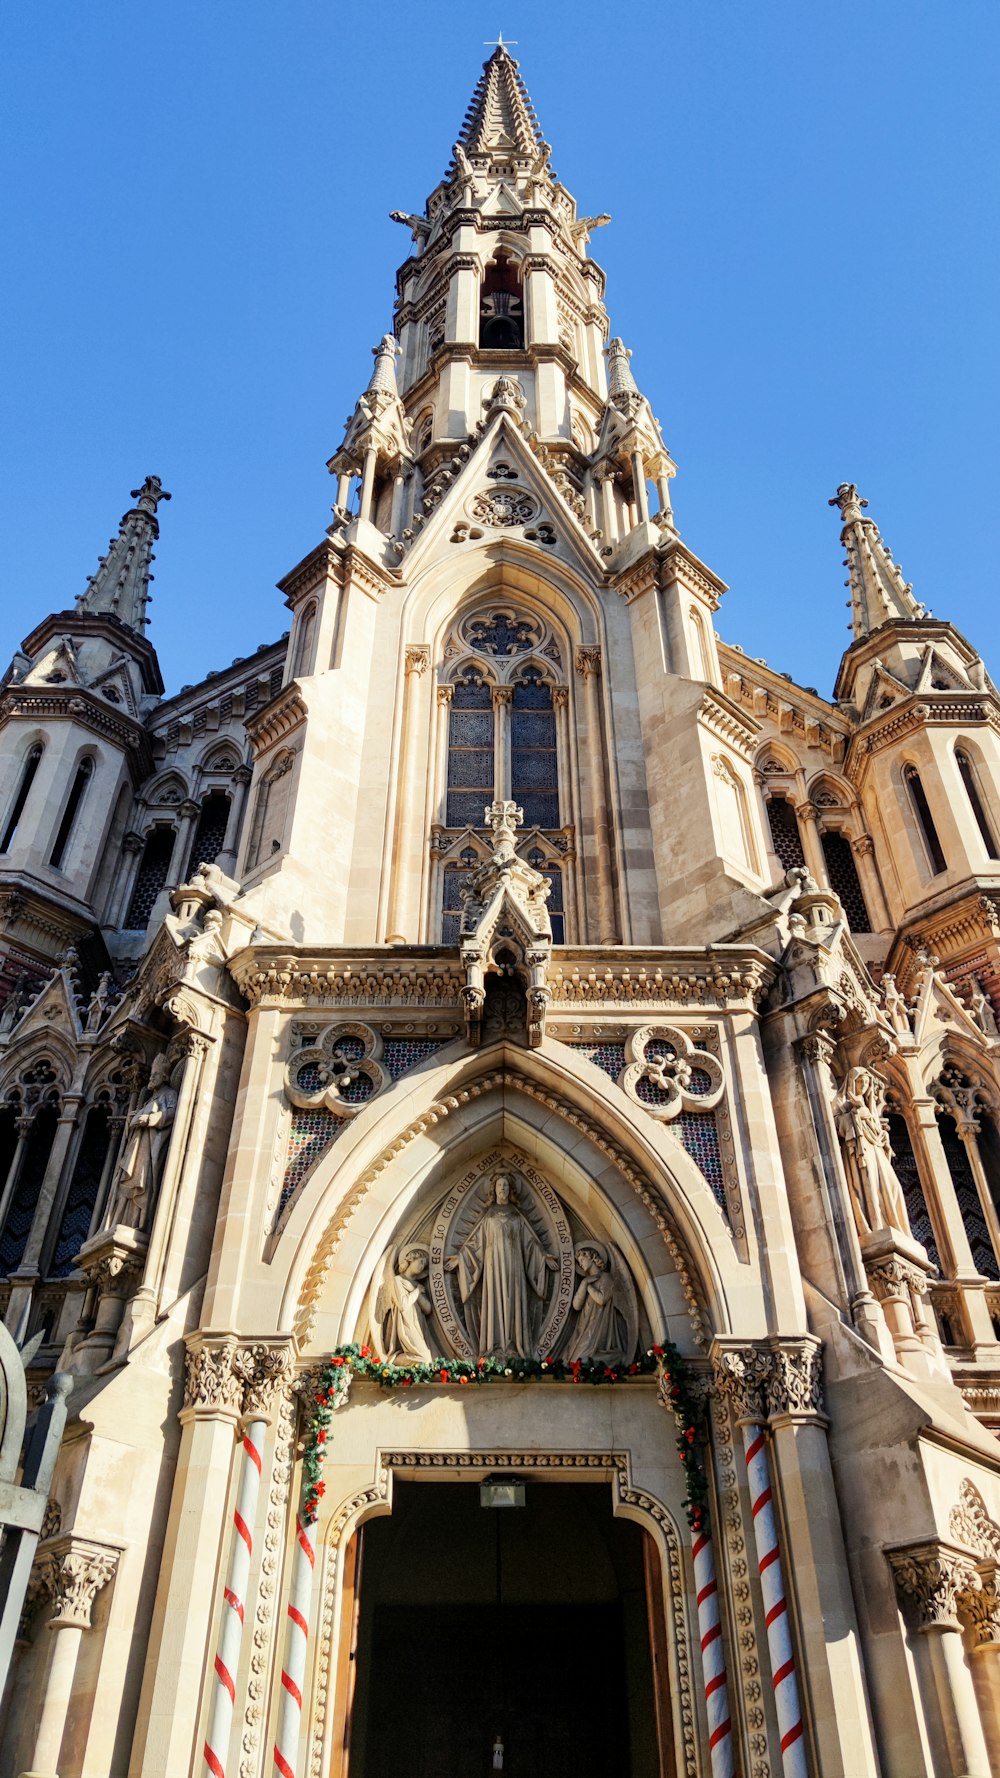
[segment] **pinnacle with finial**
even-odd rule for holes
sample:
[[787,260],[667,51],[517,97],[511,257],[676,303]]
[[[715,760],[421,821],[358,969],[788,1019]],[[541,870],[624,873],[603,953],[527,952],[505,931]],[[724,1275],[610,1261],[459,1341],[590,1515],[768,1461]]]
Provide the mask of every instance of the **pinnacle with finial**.
[[925,615],[925,608],[914,599],[911,585],[905,582],[901,568],[894,560],[873,519],[865,516],[869,502],[859,495],[857,484],[842,482],[828,504],[839,509],[842,521],[841,539],[846,551],[854,636],[857,641],[890,621],[915,619]]
[[122,516],[118,537],[113,538],[94,575],[90,578],[87,591],[76,600],[76,608],[82,614],[114,616],[133,631],[141,632],[147,622],[145,608],[149,598],[153,545],[159,536],[158,505],[171,497],[158,476],[148,475],[139,488],[131,490],[131,498],[137,503]]

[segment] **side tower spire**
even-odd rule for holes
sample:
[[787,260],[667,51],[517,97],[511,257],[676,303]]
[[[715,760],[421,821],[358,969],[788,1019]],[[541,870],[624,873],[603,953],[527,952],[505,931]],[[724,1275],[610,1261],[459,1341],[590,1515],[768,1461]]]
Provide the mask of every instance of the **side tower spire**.
[[150,598],[149,584],[152,579],[153,546],[159,536],[157,509],[160,502],[172,498],[157,475],[146,476],[140,488],[131,491],[131,499],[137,503],[122,516],[118,535],[110,541],[107,552],[100,560],[96,573],[90,577],[87,591],[76,599],[76,612],[81,615],[113,615],[128,628],[141,634],[148,621],[144,611]]
[[925,617],[927,611],[913,597],[912,586],[904,581],[901,568],[894,560],[873,519],[863,515],[869,503],[858,495],[857,485],[843,482],[827,504],[840,510],[843,522],[841,539],[846,551],[845,564],[849,572],[848,585],[851,591],[852,625],[856,640],[866,636],[887,622]]

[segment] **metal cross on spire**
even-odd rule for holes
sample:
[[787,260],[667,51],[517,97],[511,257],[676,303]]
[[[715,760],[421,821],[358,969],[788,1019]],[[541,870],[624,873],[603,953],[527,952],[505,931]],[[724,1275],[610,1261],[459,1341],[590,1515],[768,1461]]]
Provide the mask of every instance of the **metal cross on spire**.
[[505,41],[502,36],[502,32],[499,32],[497,40],[484,40],[483,47],[500,48],[508,49],[507,48],[518,45],[519,40],[509,40]]

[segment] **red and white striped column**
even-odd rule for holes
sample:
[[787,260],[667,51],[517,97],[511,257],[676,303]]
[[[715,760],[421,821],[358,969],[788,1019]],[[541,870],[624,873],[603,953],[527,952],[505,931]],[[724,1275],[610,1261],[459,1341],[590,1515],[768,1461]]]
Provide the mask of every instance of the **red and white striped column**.
[[705,1528],[692,1532],[692,1540],[698,1621],[709,1737],[712,1778],[733,1778],[734,1762],[732,1726],[712,1538]]
[[281,1677],[281,1688],[278,1718],[273,1754],[274,1768],[281,1778],[295,1778],[300,1743],[304,1688],[315,1560],[316,1522],[306,1522],[301,1510],[296,1517],[296,1539],[292,1559]]
[[774,1508],[766,1430],[759,1421],[744,1421],[742,1427],[755,1539],[765,1614],[769,1655],[779,1732],[784,1778],[808,1778],[801,1707]]
[[245,1421],[239,1460],[239,1479],[231,1532],[229,1561],[217,1650],[214,1662],[214,1682],[204,1752],[205,1768],[216,1778],[226,1778],[235,1701],[235,1686],[244,1626],[256,1513],[261,1479],[264,1443],[268,1421],[264,1417]]

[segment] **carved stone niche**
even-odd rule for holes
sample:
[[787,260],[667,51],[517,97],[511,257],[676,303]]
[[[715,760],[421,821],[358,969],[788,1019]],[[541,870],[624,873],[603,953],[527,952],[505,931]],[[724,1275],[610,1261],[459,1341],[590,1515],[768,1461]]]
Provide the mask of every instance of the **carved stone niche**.
[[378,1353],[400,1362],[449,1357],[473,1362],[480,1358],[598,1360],[621,1367],[636,1357],[641,1333],[638,1293],[625,1259],[615,1244],[585,1226],[526,1155],[504,1146],[481,1156],[431,1207],[418,1215],[381,1255],[369,1291],[367,1334]]

